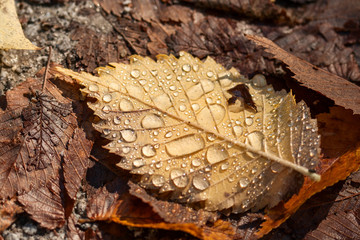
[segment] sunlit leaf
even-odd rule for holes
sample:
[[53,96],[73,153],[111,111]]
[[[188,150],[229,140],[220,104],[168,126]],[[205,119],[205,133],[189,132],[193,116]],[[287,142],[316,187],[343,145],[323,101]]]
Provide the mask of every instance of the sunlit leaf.
[[313,170],[317,163],[319,151],[319,138],[316,121],[311,119],[309,110],[304,102],[296,103],[291,93],[275,92],[262,75],[257,75],[251,80],[244,78],[235,69],[227,70],[210,58],[203,62],[181,51],[179,60],[173,56],[159,55],[157,62],[138,56],[133,56],[129,65],[113,63],[109,67],[98,68],[99,78],[86,73],[79,74],[67,69],[57,68],[59,72],[72,76],[84,86],[83,92],[99,101],[88,104],[102,120],[93,126],[112,142],[104,147],[125,158],[116,165],[137,174],[143,175],[139,184],[148,189],[153,189],[162,196],[192,205],[199,205],[208,210],[229,210],[233,212],[241,212],[251,209],[255,210],[268,206],[273,206],[299,187],[299,172],[315,180],[319,180],[319,176]]

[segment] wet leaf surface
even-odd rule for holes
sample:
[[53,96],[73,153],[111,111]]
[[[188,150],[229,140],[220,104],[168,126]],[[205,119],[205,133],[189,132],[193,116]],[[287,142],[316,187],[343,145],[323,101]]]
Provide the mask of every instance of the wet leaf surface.
[[[310,113],[303,102],[296,104],[292,96],[282,92],[275,92],[262,75],[256,75],[251,81],[243,78],[234,69],[227,71],[208,57],[204,63],[181,51],[179,60],[172,56],[159,56],[157,62],[138,56],[133,56],[129,65],[112,63],[112,67],[98,68],[99,78],[86,74],[78,74],[67,69],[57,68],[59,72],[73,77],[86,87],[83,91],[99,101],[88,104],[103,121],[94,126],[111,142],[105,147],[112,152],[125,158],[116,165],[135,174],[143,175],[140,184],[145,188],[158,190],[160,195],[169,195],[170,199],[188,202],[189,205],[199,203],[208,210],[228,210],[232,212],[243,212],[249,209],[260,209],[266,206],[275,206],[281,199],[296,188],[298,177],[292,169],[306,175],[312,175],[307,168],[315,168],[319,149],[319,137],[316,132],[316,122],[310,118]],[[246,85],[246,96],[237,96],[234,101],[231,95],[239,84]],[[253,108],[244,107],[250,102]]]

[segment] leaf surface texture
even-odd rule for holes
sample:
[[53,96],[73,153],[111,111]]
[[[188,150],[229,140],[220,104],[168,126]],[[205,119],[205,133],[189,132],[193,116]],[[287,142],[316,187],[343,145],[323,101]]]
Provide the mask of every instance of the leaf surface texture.
[[[307,168],[313,169],[318,161],[319,147],[319,138],[316,121],[311,119],[309,110],[303,101],[296,104],[292,95],[283,91],[275,92],[262,75],[257,75],[251,80],[244,78],[234,69],[227,70],[209,57],[203,62],[182,51],[179,58],[159,54],[157,62],[147,57],[133,56],[129,65],[114,63],[107,67],[98,68],[99,77],[84,73],[79,74],[63,68],[56,68],[62,73],[72,76],[85,86],[84,92],[99,101],[88,104],[102,120],[94,125],[111,142],[104,147],[125,158],[116,165],[133,173],[143,175],[139,183],[146,188],[155,190],[159,195],[192,205],[199,204],[207,210],[229,210],[233,212],[241,212],[251,209],[255,210],[276,204],[299,186],[299,175],[294,169],[299,166],[311,173]],[[247,105],[248,99],[240,94],[234,99],[233,89],[240,85],[245,85],[256,107]]]

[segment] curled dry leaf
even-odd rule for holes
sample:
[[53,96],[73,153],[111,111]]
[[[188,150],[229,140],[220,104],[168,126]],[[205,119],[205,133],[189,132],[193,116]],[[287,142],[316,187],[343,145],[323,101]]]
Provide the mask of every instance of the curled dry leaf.
[[[140,183],[145,188],[155,190],[161,196],[192,205],[199,205],[209,211],[222,210],[234,212],[242,212],[250,209],[254,210],[275,205],[299,186],[299,172],[319,181],[319,176],[313,170],[317,163],[319,151],[319,138],[316,121],[311,119],[309,110],[303,102],[296,104],[292,95],[284,91],[275,92],[262,75],[257,75],[251,80],[244,78],[235,69],[227,70],[210,58],[203,62],[181,51],[179,60],[173,56],[159,55],[157,63],[149,58],[133,56],[129,65],[114,63],[107,67],[98,69],[99,77],[84,73],[80,74],[63,68],[56,68],[59,72],[74,77],[85,87],[82,91],[99,101],[88,104],[102,120],[94,126],[111,142],[104,148],[125,158],[116,165],[142,176]],[[247,106],[243,97],[239,96],[229,102],[235,92],[230,90],[241,84],[245,85],[256,108]]]
[[2,0],[0,3],[0,49],[23,49],[36,50],[41,49],[34,45],[25,37],[20,24],[17,14],[14,0]]

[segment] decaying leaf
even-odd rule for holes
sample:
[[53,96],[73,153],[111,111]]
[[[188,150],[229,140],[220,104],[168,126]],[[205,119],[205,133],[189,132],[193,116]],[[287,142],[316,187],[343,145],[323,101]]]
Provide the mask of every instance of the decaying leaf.
[[[227,70],[210,58],[203,62],[181,51],[179,60],[173,56],[159,55],[157,62],[138,56],[133,56],[129,65],[115,63],[98,69],[99,77],[84,73],[80,74],[63,68],[56,68],[59,72],[73,77],[86,87],[82,90],[99,101],[88,104],[102,120],[94,126],[111,142],[106,147],[111,152],[124,156],[124,160],[116,165],[142,176],[140,184],[146,188],[158,192],[160,197],[168,197],[180,202],[203,207],[207,210],[228,210],[232,212],[242,212],[250,209],[254,210],[275,205],[299,186],[299,172],[319,181],[319,176],[313,170],[317,164],[319,151],[319,138],[316,121],[311,119],[309,110],[303,102],[296,104],[292,95],[284,91],[275,92],[262,75],[257,75],[251,80],[244,78],[235,69]],[[239,96],[235,101],[228,101],[234,96],[227,91],[240,84],[246,85],[257,110],[246,106],[243,98]]]
[[2,0],[0,3],[0,49],[21,49],[38,50],[39,48],[34,45],[25,37],[20,24],[17,14],[14,0]]
[[62,96],[61,92],[51,81],[43,85],[41,80],[30,78],[12,90],[8,91],[6,95],[6,110],[0,110],[0,198],[5,199],[16,196],[26,212],[30,214],[31,218],[40,223],[41,226],[52,229],[62,226],[65,222],[66,214],[71,211],[74,203],[70,198],[74,199],[84,177],[90,161],[88,158],[92,144],[86,137],[83,131],[79,127],[69,99]]

